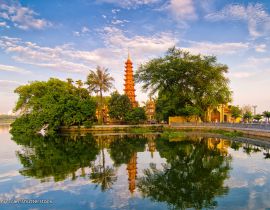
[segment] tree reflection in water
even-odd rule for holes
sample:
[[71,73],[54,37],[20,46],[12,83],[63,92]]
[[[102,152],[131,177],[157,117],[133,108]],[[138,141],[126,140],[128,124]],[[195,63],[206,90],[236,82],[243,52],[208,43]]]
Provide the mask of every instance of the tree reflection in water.
[[186,140],[179,142],[170,142],[166,139],[159,138],[157,141],[157,149],[162,157],[166,159],[167,163],[163,165],[163,169],[157,169],[154,164],[150,164],[150,168],[144,170],[144,176],[140,177],[138,181],[138,187],[144,197],[148,197],[154,201],[165,202],[173,209],[180,209],[193,208],[197,209],[206,208],[213,208],[217,206],[217,203],[214,197],[228,194],[228,187],[224,187],[224,181],[229,175],[231,157],[216,147],[209,148],[209,139],[202,139],[195,141],[186,139]]
[[75,180],[75,173],[78,169],[82,168],[82,175],[84,175],[84,167],[89,166],[90,162],[95,159],[98,153],[98,147],[92,135],[88,134],[85,136],[77,136],[75,139],[70,136],[62,136],[56,135],[43,137],[41,136],[31,136],[25,135],[19,134],[21,135],[13,135],[13,139],[17,144],[24,145],[21,151],[17,151],[17,155],[21,162],[24,168],[19,172],[23,175],[33,177],[40,179],[48,178],[53,177],[55,181],[60,181],[66,179],[70,174]]
[[143,152],[145,149],[145,145],[147,142],[147,138],[144,137],[140,135],[134,135],[132,136],[126,136],[123,138],[118,138],[113,141],[112,142],[110,145],[110,155],[116,166],[120,166],[122,164],[128,164],[134,153],[141,152]]

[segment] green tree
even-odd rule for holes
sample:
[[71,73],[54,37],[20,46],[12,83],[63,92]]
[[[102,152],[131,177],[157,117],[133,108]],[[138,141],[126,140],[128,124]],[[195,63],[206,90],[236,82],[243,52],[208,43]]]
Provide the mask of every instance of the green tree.
[[248,122],[250,122],[253,116],[251,111],[248,111],[243,114],[243,119]]
[[111,97],[109,101],[108,106],[110,118],[122,121],[124,120],[126,114],[132,110],[132,105],[127,95],[121,95],[117,92],[115,92],[111,94]]
[[234,123],[237,118],[243,116],[241,114],[242,112],[240,108],[238,107],[240,106],[231,106],[230,110],[231,112],[231,116],[233,117]]
[[19,86],[14,92],[18,94],[19,98],[13,111],[21,111],[21,115],[12,125],[13,130],[19,132],[34,132],[40,131],[43,127],[47,127],[48,131],[52,132],[58,130],[63,125],[67,126],[76,125],[80,125],[86,122],[92,123],[95,118],[96,103],[90,97],[86,89],[79,89],[69,83],[51,77],[47,82],[43,81],[36,81],[26,85]]
[[100,101],[99,108],[101,115],[101,119],[98,120],[103,124],[104,119],[103,118],[103,111],[102,113],[103,105],[103,94],[104,92],[108,92],[113,86],[112,82],[115,80],[110,76],[109,72],[108,74],[108,69],[103,68],[99,66],[98,66],[96,70],[97,71],[90,70],[90,72],[87,77],[87,81],[84,83],[88,85],[88,89],[91,95],[92,92],[98,93],[100,97]]
[[269,122],[270,116],[270,112],[269,111],[265,111],[264,110],[263,115],[267,120],[268,124]]
[[130,124],[137,124],[145,122],[147,119],[147,117],[144,109],[140,107],[136,107],[137,108],[133,108],[131,111],[126,113],[125,117],[125,121]]
[[191,118],[194,117],[197,119],[200,115],[200,110],[196,107],[188,105],[186,106],[185,107],[180,109],[179,112],[180,115],[185,117],[186,121],[189,122],[190,122]]
[[[165,107],[168,113],[184,107],[187,105],[193,106],[201,110],[200,117],[204,120],[207,109],[210,108],[215,107],[220,104],[225,104],[231,101],[231,92],[228,86],[229,80],[225,75],[228,71],[228,67],[225,65],[217,63],[216,57],[212,56],[193,55],[189,53],[175,48],[171,48],[164,57],[158,58],[151,60],[145,64],[140,66],[135,76],[137,82],[143,82],[143,90],[151,90],[151,93],[158,92],[158,101],[161,96],[162,101],[169,105]],[[160,112],[159,108],[163,108],[158,106],[156,111]],[[164,99],[164,95],[167,97]]]

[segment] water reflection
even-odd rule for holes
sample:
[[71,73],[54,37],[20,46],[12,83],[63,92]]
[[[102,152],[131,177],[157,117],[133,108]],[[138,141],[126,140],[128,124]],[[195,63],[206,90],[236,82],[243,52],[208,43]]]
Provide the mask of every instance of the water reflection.
[[[191,136],[172,141],[155,134],[135,135],[94,135],[90,134],[82,135],[75,134],[71,135],[63,136],[58,135],[45,137],[39,136],[14,135],[13,139],[17,144],[22,145],[22,149],[17,150],[16,154],[23,167],[19,172],[24,176],[31,177],[39,179],[43,182],[50,182],[52,177],[55,183],[69,178],[74,182],[79,178],[87,180],[104,193],[111,191],[116,193],[114,187],[120,183],[127,183],[125,187],[131,194],[138,195],[152,201],[159,202],[165,204],[170,208],[177,209],[194,208],[198,209],[205,208],[214,208],[218,206],[218,200],[223,197],[226,197],[230,191],[224,181],[229,179],[232,168],[232,164],[233,158],[230,151],[237,151],[241,150],[250,155],[258,153],[263,154],[266,159],[269,154],[269,150],[246,142],[244,143],[230,141],[225,139],[197,136]],[[122,176],[123,171],[119,171],[123,165],[126,171],[126,176]],[[151,157],[150,161],[144,156],[147,152]],[[123,182],[122,178],[127,179]],[[157,161],[157,159],[165,161]],[[157,152],[156,156],[153,155]]]
[[49,136],[45,137],[39,136],[32,136],[22,135],[14,136],[13,138],[18,144],[23,145],[22,150],[17,151],[17,155],[20,161],[24,168],[20,170],[20,173],[25,176],[36,177],[34,178],[43,179],[49,177],[53,177],[55,181],[60,181],[65,179],[71,174],[74,180],[76,177],[74,172],[81,168],[83,174],[84,167],[89,166],[90,162],[94,160],[99,151],[98,145],[97,145],[95,140],[91,134],[87,134],[89,135],[79,137],[75,139],[70,136]]
[[157,148],[162,157],[166,158],[167,163],[163,165],[163,169],[159,170],[153,165],[148,169],[144,170],[144,176],[141,177],[138,182],[138,186],[143,195],[147,197],[151,197],[153,200],[166,202],[173,208],[181,209],[192,208],[198,209],[215,207],[217,204],[214,200],[216,196],[224,195],[228,193],[228,188],[222,184],[229,175],[231,156],[227,155],[227,148],[229,143],[230,142],[218,139],[189,139],[179,142],[169,142],[161,138],[157,139]]

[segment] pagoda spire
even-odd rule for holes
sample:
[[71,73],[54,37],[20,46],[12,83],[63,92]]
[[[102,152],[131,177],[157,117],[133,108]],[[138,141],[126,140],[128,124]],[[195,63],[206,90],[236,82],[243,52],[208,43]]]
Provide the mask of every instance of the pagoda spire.
[[126,62],[125,63],[125,71],[124,88],[124,92],[128,97],[130,100],[133,107],[137,107],[138,105],[138,103],[135,98],[136,97],[135,92],[135,84],[133,74],[133,67],[132,62],[130,56],[129,49],[128,51],[128,57]]

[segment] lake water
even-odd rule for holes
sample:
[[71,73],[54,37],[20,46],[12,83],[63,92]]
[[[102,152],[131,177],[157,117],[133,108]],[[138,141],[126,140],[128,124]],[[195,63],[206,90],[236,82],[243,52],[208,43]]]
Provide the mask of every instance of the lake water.
[[94,209],[190,209],[270,209],[270,153],[268,144],[261,146],[231,141],[224,139],[195,134],[182,138],[168,139],[157,134],[131,135],[104,135],[100,134],[96,135],[88,134],[81,136],[77,134],[62,136],[41,137],[25,135],[10,136],[8,126],[0,126],[0,209],[61,209],[65,210]]

